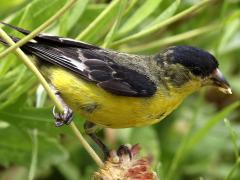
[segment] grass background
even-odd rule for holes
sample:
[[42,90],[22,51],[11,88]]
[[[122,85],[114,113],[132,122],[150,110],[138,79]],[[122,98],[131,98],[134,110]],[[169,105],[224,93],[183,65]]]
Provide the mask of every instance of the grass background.
[[[45,31],[51,34],[64,36],[84,41],[108,48],[112,48],[121,51],[140,54],[149,54],[156,53],[170,45],[191,45],[203,48],[214,54],[219,60],[221,69],[232,86],[233,95],[229,96],[223,94],[214,89],[206,88],[188,97],[176,111],[160,123],[153,126],[112,131],[106,130],[99,133],[113,149],[124,143],[140,143],[142,147],[142,154],[147,155],[151,154],[154,158],[153,168],[157,171],[160,179],[240,179],[239,135],[240,129],[239,110],[240,82],[239,78],[240,72],[240,0],[205,0],[201,1],[195,0],[177,0],[173,1],[167,0],[116,0],[112,1],[96,0],[78,0],[70,11],[66,13]],[[65,179],[69,180],[90,179],[93,172],[97,169],[96,165],[81,146],[68,127],[58,128],[54,127],[51,111],[53,105],[33,75],[12,53],[0,61],[0,179]],[[15,0],[9,1],[1,0],[0,19],[6,22],[28,29],[33,30],[42,24],[57,12],[68,1],[64,0]],[[81,129],[83,122],[82,118],[77,116],[74,120]],[[6,28],[3,29],[13,35],[22,36]],[[0,50],[5,50],[1,45]]]

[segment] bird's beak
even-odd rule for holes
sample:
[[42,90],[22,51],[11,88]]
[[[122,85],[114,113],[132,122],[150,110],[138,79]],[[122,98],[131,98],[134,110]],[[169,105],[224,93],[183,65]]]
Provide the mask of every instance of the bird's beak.
[[230,84],[228,83],[219,69],[216,69],[212,75],[211,78],[212,81],[214,86],[215,86],[222,92],[226,94],[232,94],[231,87],[230,89]]

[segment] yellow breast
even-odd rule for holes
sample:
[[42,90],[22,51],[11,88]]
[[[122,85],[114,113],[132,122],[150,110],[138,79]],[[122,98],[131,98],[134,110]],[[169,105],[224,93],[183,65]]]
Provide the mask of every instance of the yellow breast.
[[118,128],[123,128],[141,126],[149,125],[158,122],[165,117],[177,107],[182,101],[186,95],[185,91],[184,93],[172,92],[166,92],[160,89],[159,88],[157,92],[154,96],[150,97],[132,97],[120,96],[114,95],[105,91],[97,86],[93,83],[90,83],[74,75],[59,68],[54,68],[48,76],[50,75],[51,82],[57,89],[60,93],[64,101],[72,108],[74,112],[78,112],[81,116],[90,121],[105,127]]

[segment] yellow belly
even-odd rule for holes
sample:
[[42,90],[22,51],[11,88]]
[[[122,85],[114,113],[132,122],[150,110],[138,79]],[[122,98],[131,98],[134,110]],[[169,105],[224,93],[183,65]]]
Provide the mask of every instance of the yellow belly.
[[113,128],[123,128],[141,126],[149,125],[158,122],[165,117],[171,112],[180,104],[184,97],[176,93],[170,95],[168,94],[163,94],[163,91],[159,90],[157,92],[154,96],[150,97],[131,97],[119,96],[109,93],[98,87],[94,83],[90,83],[70,73],[58,68],[54,68],[56,69],[50,73],[50,78],[51,82],[57,89],[60,93],[64,101],[72,108],[74,112],[77,112],[83,117],[87,120],[95,123],[102,126]]

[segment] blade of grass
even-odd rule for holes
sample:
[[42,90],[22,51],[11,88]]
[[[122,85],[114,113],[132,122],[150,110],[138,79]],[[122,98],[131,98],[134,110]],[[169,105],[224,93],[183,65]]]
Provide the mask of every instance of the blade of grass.
[[37,129],[33,129],[31,133],[32,135],[31,134],[33,146],[32,147],[32,157],[30,167],[29,169],[28,180],[34,180],[34,179],[36,172],[37,168],[38,152],[38,133]]
[[[3,62],[3,66],[0,69],[0,77],[4,75],[4,72],[6,72],[10,70],[11,67],[12,69],[12,66],[14,66],[14,69],[17,67],[12,64],[15,64],[14,63],[16,59],[15,57],[10,57],[12,58],[9,58],[1,62],[2,64]],[[25,9],[18,23],[18,27],[19,25],[21,28],[21,24],[26,21],[27,14],[29,13],[30,5],[26,5]]]
[[234,173],[234,171],[235,173],[237,169],[240,169],[240,158],[238,158],[236,163],[235,163],[233,167],[225,179],[227,180],[231,180],[235,179],[233,178],[232,177]]
[[124,16],[128,16],[129,12],[131,12],[132,9],[138,1],[139,0],[131,0],[128,5],[128,6],[125,11],[124,14]]
[[50,18],[44,23],[36,29],[19,41],[14,45],[10,47],[0,54],[0,59],[1,59],[11,52],[15,50],[19,47],[21,46],[30,40],[34,38],[38,34],[44,30],[57,19],[61,16],[68,10],[71,8],[76,1],[77,0],[69,0],[57,13]]
[[230,105],[226,107],[221,111],[218,113],[213,117],[209,119],[205,125],[194,133],[191,137],[186,148],[187,151],[191,150],[196,144],[200,142],[211,128],[216,124],[222,120],[226,117],[237,108],[240,106],[240,101],[236,101],[238,102],[233,103]]
[[16,89],[21,82],[25,74],[26,68],[24,67],[19,73],[18,77],[17,78],[13,84],[0,94],[0,100],[1,100],[7,97],[9,93],[11,94],[14,89]]
[[13,69],[9,71],[7,71],[7,73],[2,77],[0,77],[0,79],[1,81],[9,78],[16,77],[16,76],[19,72],[20,70],[21,72],[22,67],[20,66],[18,66]]
[[129,19],[123,25],[118,32],[119,36],[124,36],[122,35],[126,34],[132,30],[143,21],[152,13],[153,13],[162,1],[163,0],[147,0],[146,2],[141,5]]
[[228,119],[224,119],[225,124],[228,129],[229,133],[231,136],[231,138],[235,154],[237,160],[239,157],[238,145],[237,140],[237,134],[232,127]]
[[206,6],[210,3],[214,1],[215,0],[204,0],[199,3],[177,14],[166,20],[159,23],[152,27],[129,36],[125,38],[119,40],[113,43],[113,46],[119,45],[125,43],[145,37],[155,32],[160,29],[169,25],[181,19],[198,10]]
[[77,1],[73,8],[71,12],[67,12],[65,15],[64,14],[60,20],[59,27],[59,35],[64,36],[68,34],[68,33],[74,26],[78,21],[81,16],[84,12],[86,8],[88,3],[89,3],[89,0],[80,0],[82,1]]
[[220,55],[225,53],[226,46],[228,43],[228,42],[231,38],[233,36],[238,32],[240,23],[239,17],[235,19],[232,19],[229,23],[229,21],[226,22],[222,33],[223,35],[221,39],[217,50],[218,54],[220,54]]
[[175,43],[192,38],[203,34],[219,28],[219,25],[208,25],[210,26],[206,26],[202,27],[192,30],[176,35],[171,36],[166,38],[155,41],[152,42],[144,45],[141,45],[130,48],[126,48],[124,51],[133,53],[136,52],[141,52],[153,50],[160,47]]
[[207,122],[203,127],[199,129],[193,134],[188,134],[181,145],[177,153],[172,162],[168,172],[167,177],[166,179],[170,180],[173,176],[176,169],[180,161],[196,144],[200,142],[215,124],[222,120],[232,112],[238,107],[240,106],[240,102],[238,101],[234,103],[225,108],[207,121]]
[[113,38],[114,38],[115,33],[120,23],[122,16],[124,12],[124,10],[127,4],[127,0],[122,0],[120,3],[117,17],[111,29],[105,38],[104,42],[102,46],[104,48],[105,48],[111,43]]
[[5,74],[6,73],[7,73],[14,63],[15,59],[14,61],[14,58],[11,57],[7,59],[6,60],[1,62],[0,67],[0,78],[2,78]]
[[88,25],[88,27],[84,29],[84,31],[79,34],[76,38],[78,40],[83,40],[87,39],[95,34],[99,32],[99,26],[104,25],[103,23],[106,18],[110,18],[111,19],[113,17],[117,7],[121,1],[122,0],[113,0],[110,5],[109,4],[105,10],[92,22]]
[[193,115],[192,119],[190,123],[189,129],[185,136],[184,135],[183,139],[180,144],[178,148],[176,153],[175,154],[171,163],[168,171],[166,176],[168,180],[172,179],[173,176],[175,171],[177,168],[181,160],[183,159],[185,152],[186,147],[192,133],[194,127],[196,123],[196,121],[199,115],[199,111],[201,106],[203,103],[204,91],[201,91],[201,93],[198,97],[197,101],[196,102],[196,106],[195,106]]
[[232,127],[229,120],[228,119],[224,119],[225,124],[228,130],[231,137],[232,142],[234,151],[235,152],[236,160],[235,164],[234,165],[230,171],[225,179],[228,180],[234,179],[232,177],[234,173],[237,169],[238,168],[240,167],[240,160],[238,147],[237,138],[237,134],[233,128]]
[[17,87],[17,89],[15,89],[14,93],[10,96],[9,96],[7,100],[0,104],[0,110],[1,110],[14,103],[16,100],[18,98],[29,89],[34,85],[35,82],[36,84],[36,81],[35,77],[31,77],[30,79],[20,86]]
[[158,23],[159,23],[164,20],[171,17],[176,11],[178,8],[180,4],[181,0],[175,0],[172,4],[161,13],[155,20],[148,25],[148,27],[152,26]]
[[43,87],[41,86],[43,85],[39,85],[36,92],[36,107],[39,108],[43,107],[45,102],[47,98],[47,94]]

